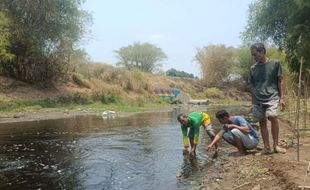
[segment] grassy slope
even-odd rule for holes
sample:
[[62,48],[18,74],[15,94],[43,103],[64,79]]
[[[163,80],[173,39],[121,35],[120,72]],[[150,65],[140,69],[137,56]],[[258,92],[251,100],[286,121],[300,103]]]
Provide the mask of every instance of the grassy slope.
[[[237,93],[231,91],[230,94],[213,88],[206,91],[197,92],[197,86],[201,87],[198,80],[180,79],[180,78],[155,75],[138,71],[131,71],[102,64],[89,64],[87,68],[79,68],[76,73],[72,73],[65,82],[59,82],[46,89],[41,89],[35,86],[31,85],[5,77],[0,77],[0,112],[21,112],[37,110],[48,108],[56,108],[62,110],[66,109],[77,110],[83,109],[104,110],[129,111],[138,111],[142,109],[157,107],[168,103],[160,99],[158,95],[154,94],[154,89],[157,88],[169,89],[174,88],[179,88],[183,94],[188,94],[194,98],[207,98],[211,99],[215,102],[227,103],[231,102],[231,95]],[[236,97],[240,96],[238,93]]]
[[35,86],[31,85],[5,77],[0,77],[0,112],[18,112],[32,110],[39,110],[43,108],[76,109],[84,109],[89,108],[99,110],[103,110],[110,109],[124,111],[136,111],[148,107],[154,107],[166,104],[166,102],[161,100],[158,96],[153,93],[154,88],[165,88],[169,89],[173,87],[181,88],[188,92],[193,90],[193,86],[177,79],[170,79],[164,76],[157,76],[136,71],[131,72],[121,69],[111,68],[105,69],[104,65],[98,69],[102,73],[91,73],[90,77],[79,73],[72,74],[66,82],[59,82],[53,86],[47,89],[40,89]]

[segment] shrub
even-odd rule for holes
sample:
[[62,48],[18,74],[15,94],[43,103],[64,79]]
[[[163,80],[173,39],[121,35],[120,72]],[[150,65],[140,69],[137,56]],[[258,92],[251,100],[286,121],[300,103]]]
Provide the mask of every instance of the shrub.
[[207,96],[205,97],[212,98],[220,99],[225,97],[224,93],[219,89],[215,87],[211,87],[213,88],[207,88],[204,92],[204,94]]
[[75,93],[74,95],[73,93],[72,99],[73,103],[80,104],[84,104],[91,103],[91,101],[86,94],[79,93]]
[[72,80],[73,80],[75,84],[79,85],[80,87],[84,87],[90,89],[90,87],[91,89],[90,84],[87,80],[83,79],[82,75],[78,74],[73,74],[72,76]]
[[100,99],[103,104],[116,103],[121,102],[121,98],[120,97],[116,92],[110,91],[106,93],[104,93],[101,95],[101,99]]

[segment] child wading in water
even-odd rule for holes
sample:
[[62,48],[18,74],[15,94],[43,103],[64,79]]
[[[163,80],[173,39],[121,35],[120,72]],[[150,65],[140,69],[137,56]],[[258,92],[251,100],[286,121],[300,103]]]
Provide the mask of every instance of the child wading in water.
[[[192,112],[187,115],[183,113],[179,114],[177,117],[178,120],[181,124],[181,128],[183,136],[183,141],[184,149],[183,154],[197,155],[196,154],[196,150],[199,138],[200,128],[200,126],[203,126],[211,140],[213,140],[215,136],[215,134],[212,128],[211,121],[211,120],[208,114],[204,112]],[[190,144],[190,148],[189,150],[189,146]],[[217,147],[216,143],[215,146]]]

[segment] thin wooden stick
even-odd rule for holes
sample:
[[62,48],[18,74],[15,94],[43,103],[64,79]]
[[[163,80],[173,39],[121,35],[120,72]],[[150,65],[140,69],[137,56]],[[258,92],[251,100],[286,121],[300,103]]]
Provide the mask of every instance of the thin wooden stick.
[[300,147],[299,139],[300,141],[299,126],[299,122],[300,108],[300,104],[301,88],[302,74],[302,70],[304,59],[302,55],[300,63],[299,80],[298,87],[297,104],[297,114],[296,118],[297,122],[296,124],[297,130],[297,161],[300,161],[300,148],[299,145]]

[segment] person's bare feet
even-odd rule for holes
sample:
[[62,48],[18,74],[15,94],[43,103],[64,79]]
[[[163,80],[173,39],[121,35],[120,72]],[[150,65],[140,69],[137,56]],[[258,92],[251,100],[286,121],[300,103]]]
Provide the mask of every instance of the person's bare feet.
[[269,155],[273,153],[270,149],[266,149],[264,148],[263,150],[255,154],[256,156],[265,155]]
[[274,152],[277,153],[282,153],[282,154],[286,153],[286,149],[282,148],[278,146],[274,147]]

